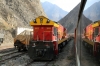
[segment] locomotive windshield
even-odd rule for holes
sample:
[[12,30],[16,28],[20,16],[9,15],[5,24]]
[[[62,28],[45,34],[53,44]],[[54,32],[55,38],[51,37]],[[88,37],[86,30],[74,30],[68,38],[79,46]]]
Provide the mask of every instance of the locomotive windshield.
[[94,32],[94,36],[97,36],[99,33],[99,28],[97,27],[93,30],[96,30]]

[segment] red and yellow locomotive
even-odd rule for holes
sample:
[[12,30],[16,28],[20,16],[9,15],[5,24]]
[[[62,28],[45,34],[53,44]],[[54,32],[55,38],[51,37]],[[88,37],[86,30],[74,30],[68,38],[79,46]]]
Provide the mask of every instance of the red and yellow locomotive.
[[95,21],[97,22],[92,23],[89,25],[84,29],[83,38],[82,37],[84,45],[88,47],[90,52],[93,53],[94,56],[99,56],[100,52],[100,21]]
[[58,55],[58,54],[60,50],[66,43],[68,41],[67,32],[66,28],[65,28],[60,24],[51,20],[50,20],[47,18],[43,16],[40,16],[35,19],[33,20],[35,21],[31,21],[30,24],[33,28],[34,32],[33,33],[32,39],[30,41],[28,52],[28,53],[30,57],[31,58],[35,60],[50,60],[54,58],[54,56]]

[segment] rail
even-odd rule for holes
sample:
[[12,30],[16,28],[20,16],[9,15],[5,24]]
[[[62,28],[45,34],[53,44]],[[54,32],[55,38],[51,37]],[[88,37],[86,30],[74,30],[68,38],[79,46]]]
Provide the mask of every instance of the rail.
[[[18,51],[14,51],[14,52],[7,53],[5,54],[1,54],[0,59],[1,57],[0,63],[8,60],[16,57],[21,57],[19,56],[26,54],[24,53],[18,53]],[[10,57],[8,56],[13,55]],[[3,59],[3,57],[4,57],[4,58]]]

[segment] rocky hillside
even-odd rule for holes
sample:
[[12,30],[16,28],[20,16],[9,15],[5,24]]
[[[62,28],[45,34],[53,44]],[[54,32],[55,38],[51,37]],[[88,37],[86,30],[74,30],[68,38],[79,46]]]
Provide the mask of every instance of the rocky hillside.
[[84,15],[90,19],[90,20],[95,21],[100,20],[100,1],[95,3],[86,10],[84,11]]
[[[0,0],[0,29],[4,29],[6,31],[5,34],[5,38],[6,36],[5,41],[7,39],[6,43],[8,41],[9,43],[9,39],[11,39],[10,42],[12,40],[13,42],[12,34],[13,36],[14,30],[15,28],[19,26],[20,28],[20,26],[23,27],[29,27],[29,22],[35,18],[41,15],[46,16],[46,14],[45,14],[41,4],[40,1],[41,0]],[[7,37],[7,36],[9,36],[8,40]]]
[[[78,19],[78,14],[80,6],[80,4],[78,4],[73,10],[68,13],[65,17],[58,21],[60,23],[67,28],[68,32],[71,32],[69,33],[74,32],[74,30],[76,26]],[[82,24],[81,22],[81,27],[83,28],[92,22],[93,21],[91,21],[83,15],[81,20]]]
[[48,18],[54,21],[57,21],[64,17],[66,14],[67,16],[67,13],[69,12],[65,11],[56,5],[46,1],[47,2],[43,2],[42,5],[46,14],[47,14]]

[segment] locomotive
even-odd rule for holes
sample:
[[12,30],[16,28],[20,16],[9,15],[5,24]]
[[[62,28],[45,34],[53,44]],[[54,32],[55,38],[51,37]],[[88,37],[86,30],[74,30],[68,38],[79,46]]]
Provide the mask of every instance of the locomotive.
[[83,32],[83,38],[82,36],[83,42],[83,44],[88,48],[91,53],[93,53],[94,56],[98,57],[100,54],[100,19],[99,21],[95,21],[95,22],[90,24],[87,26],[86,27]]
[[58,55],[61,50],[62,46],[63,48],[67,42],[68,42],[69,38],[67,35],[67,31],[66,28],[65,28],[60,24],[54,21],[50,20],[47,18],[43,16],[40,16],[38,17],[32,21],[31,20],[30,24],[33,28],[34,31],[33,32],[32,39],[30,41],[28,50],[28,54],[31,59],[36,60],[51,60],[56,56]]

